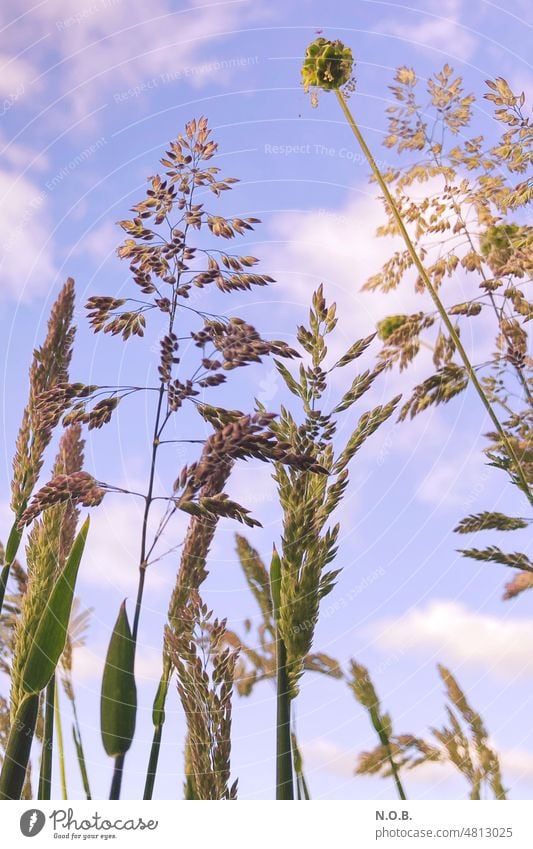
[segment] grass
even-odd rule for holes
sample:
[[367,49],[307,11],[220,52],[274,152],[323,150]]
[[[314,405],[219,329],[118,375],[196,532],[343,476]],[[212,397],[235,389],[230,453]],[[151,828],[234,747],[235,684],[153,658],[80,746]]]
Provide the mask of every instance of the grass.
[[[334,590],[340,574],[338,509],[350,487],[350,471],[368,439],[398,412],[402,420],[473,385],[494,428],[489,459],[505,470],[531,504],[530,426],[531,394],[521,328],[500,318],[500,340],[507,353],[494,364],[500,375],[507,367],[524,393],[525,409],[518,415],[511,406],[513,395],[481,375],[464,349],[456,315],[471,320],[480,310],[470,302],[445,309],[433,268],[426,268],[389,175],[382,174],[348,105],[347,94],[353,92],[351,51],[341,43],[319,38],[307,50],[303,76],[305,86],[333,92],[382,192],[392,229],[403,237],[409,260],[433,303],[435,315],[393,316],[336,355],[337,310],[320,285],[313,293],[307,322],[297,326],[295,348],[282,341],[263,338],[254,326],[225,310],[222,316],[199,309],[194,293],[207,288],[227,297],[269,284],[273,278],[256,270],[257,258],[217,247],[250,235],[258,219],[216,215],[214,203],[237,182],[210,163],[218,151],[205,118],[190,121],[161,158],[161,174],[150,178],[145,194],[121,226],[126,235],[118,253],[129,265],[132,287],[126,298],[94,294],[86,304],[92,330],[141,344],[148,320],[159,337],[152,377],[136,386],[88,385],[71,380],[75,286],[69,277],[52,309],[44,342],[32,355],[28,394],[16,443],[11,491],[12,527],[0,567],[0,657],[11,682],[10,699],[0,701],[0,799],[20,799],[30,791],[32,754],[40,741],[39,799],[50,799],[54,756],[57,751],[63,799],[68,797],[60,688],[66,695],[78,770],[86,799],[93,798],[74,689],[73,654],[83,638],[89,615],[75,600],[76,583],[89,528],[88,518],[80,528],[80,507],[98,507],[103,498],[142,498],[137,589],[130,616],[125,601],[119,608],[102,667],[100,729],[110,768],[110,799],[119,800],[137,725],[136,657],[143,640],[143,600],[153,564],[165,555],[163,538],[170,535],[179,554],[162,643],[160,678],[152,705],[153,735],[143,782],[143,799],[150,800],[156,792],[160,754],[164,747],[166,702],[177,694],[186,725],[184,748],[185,799],[234,800],[239,790],[230,764],[235,691],[244,698],[265,680],[273,685],[272,713],[273,789],[278,800],[309,800],[311,794],[293,724],[302,677],[311,670],[349,688],[369,719],[379,745],[354,763],[357,773],[391,778],[399,799],[405,800],[408,771],[430,761],[453,764],[469,785],[470,799],[507,798],[500,763],[483,722],[448,668],[438,668],[446,690],[446,725],[433,729],[431,742],[412,734],[396,734],[390,715],[384,712],[367,668],[352,660],[348,668],[314,647],[324,599]],[[269,464],[275,481],[280,527],[269,568],[245,537],[237,536],[237,551],[248,587],[259,608],[259,625],[242,637],[213,615],[202,597],[212,544],[221,518],[237,521],[252,531],[259,524],[247,507],[231,499],[226,491],[237,462],[249,458]],[[147,445],[148,473],[143,491],[134,493],[94,478],[84,467],[83,430],[99,429],[141,392],[151,401],[151,436]],[[395,362],[407,365],[436,315],[446,335],[432,348],[437,369],[399,410],[400,395],[373,406],[366,401]],[[289,399],[276,415],[249,397],[250,411],[222,407],[231,373],[272,357]],[[527,263],[528,230],[496,224],[486,231],[483,248],[485,260],[508,280],[513,308],[527,322],[531,311],[515,285]],[[526,554],[491,546],[461,550],[468,557],[517,569],[520,578],[506,588],[510,599],[532,586],[533,565]],[[486,511],[466,517],[456,528],[458,533],[524,530],[531,518]],[[186,458],[172,485],[162,495],[157,487],[177,443]],[[52,440],[59,446],[47,483],[41,484]],[[198,425],[191,439],[180,438],[193,413]],[[176,517],[186,513],[186,535],[176,536]],[[164,504],[159,524],[151,530],[155,501]],[[493,95],[515,108],[501,82]],[[18,560],[24,528],[28,528],[24,566]],[[495,410],[505,409],[510,418],[502,423]],[[523,265],[508,271],[517,252]],[[410,86],[410,74],[399,75]]]

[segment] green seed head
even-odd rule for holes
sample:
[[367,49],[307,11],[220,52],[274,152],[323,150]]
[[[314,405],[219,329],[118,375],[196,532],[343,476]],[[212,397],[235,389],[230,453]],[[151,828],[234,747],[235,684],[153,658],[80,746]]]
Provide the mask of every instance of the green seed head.
[[480,242],[481,252],[486,259],[492,251],[510,251],[514,240],[519,236],[522,229],[515,224],[503,224],[490,227],[485,231],[481,237]]
[[302,81],[306,92],[312,87],[328,90],[335,90],[340,88],[350,80],[354,63],[352,51],[339,40],[333,41],[320,37],[308,46],[302,69]]
[[[507,274],[506,265],[515,258],[516,263],[522,262],[526,256],[531,257],[533,245],[533,228],[529,226],[521,226],[512,224],[501,224],[490,227],[481,235],[480,242],[481,253],[495,276]],[[528,264],[531,265],[531,258]]]
[[409,316],[405,315],[392,315],[394,316],[389,316],[377,323],[377,330],[379,338],[383,341],[387,341],[392,334],[401,327],[409,320]]

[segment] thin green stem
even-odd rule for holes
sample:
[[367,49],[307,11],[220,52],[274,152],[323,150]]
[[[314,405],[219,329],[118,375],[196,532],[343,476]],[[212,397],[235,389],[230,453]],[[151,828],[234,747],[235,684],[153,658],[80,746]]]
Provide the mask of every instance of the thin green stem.
[[2,569],[0,577],[0,613],[1,613],[3,606],[4,599],[8,581],[10,572],[10,564],[6,564]]
[[370,710],[370,717],[373,725],[377,733],[381,743],[387,754],[387,759],[390,765],[393,778],[395,783],[399,798],[405,801],[407,798],[401,781],[398,767],[394,759],[389,738],[384,728],[379,715],[376,710]]
[[92,797],[84,750],[81,733],[81,730],[78,717],[76,699],[73,690],[72,695],[71,702],[74,719],[72,729],[72,733],[77,755],[78,762],[83,785],[87,800],[91,800]]
[[278,630],[276,644],[277,679],[277,710],[276,759],[276,800],[294,800],[291,735],[291,703],[287,670],[287,661],[285,645]]
[[145,507],[143,516],[141,536],[141,547],[139,569],[139,578],[137,595],[134,616],[132,626],[132,638],[135,645],[136,645],[144,588],[147,563],[146,557],[148,522],[153,495],[156,467],[157,452],[159,445],[158,433],[159,434],[162,406],[165,394],[165,384],[161,383],[155,417],[149,478],[147,491],[145,499]]
[[163,670],[154,700],[152,712],[152,719],[154,727],[153,737],[145,782],[145,787],[143,796],[144,800],[148,800],[152,799],[159,758],[163,728],[165,721],[165,705],[168,692],[171,675],[171,667],[167,657],[165,655],[163,663]]
[[162,724],[154,726],[154,730],[146,778],[143,800],[152,800],[154,788],[158,764],[163,728]]
[[78,763],[83,786],[85,794],[87,800],[91,800],[92,798],[90,783],[87,770],[84,751],[80,736],[75,724],[73,723],[72,730],[73,739],[76,750]]
[[293,758],[293,767],[296,780],[297,796],[297,800],[310,800],[310,795],[309,790],[303,769],[303,763],[297,740],[296,734],[293,730],[291,734],[291,738]]
[[55,717],[57,737],[61,787],[63,800],[68,800],[68,794],[66,778],[66,771],[64,745],[58,688],[56,686],[55,691]]
[[521,464],[514,449],[481,385],[459,336],[447,312],[420,259],[403,221],[401,214],[382,174],[353,117],[341,90],[336,88],[337,98],[348,123],[360,146],[385,197],[414,264],[429,293],[454,344],[463,362],[469,378],[484,406],[514,467],[521,488],[533,506],[533,495]]
[[111,800],[119,800],[121,791],[125,754],[116,756],[112,781],[109,798]]
[[40,771],[38,793],[38,800],[51,800],[51,780],[52,776],[53,744],[55,701],[56,677],[57,676],[53,675],[46,689],[45,702],[45,714]]

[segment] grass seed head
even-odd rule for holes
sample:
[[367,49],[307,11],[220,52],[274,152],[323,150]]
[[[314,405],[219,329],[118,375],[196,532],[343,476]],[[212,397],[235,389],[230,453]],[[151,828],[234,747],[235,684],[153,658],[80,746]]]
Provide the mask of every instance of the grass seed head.
[[333,41],[320,37],[308,46],[302,69],[302,80],[306,93],[311,88],[319,88],[327,91],[339,89],[351,80],[354,61],[352,51],[339,40]]

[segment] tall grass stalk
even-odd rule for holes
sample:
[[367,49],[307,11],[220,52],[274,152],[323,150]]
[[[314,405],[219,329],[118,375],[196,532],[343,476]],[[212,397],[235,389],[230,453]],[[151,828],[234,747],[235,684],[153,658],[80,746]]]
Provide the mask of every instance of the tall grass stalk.
[[29,373],[29,397],[22,417],[13,460],[13,477],[11,485],[11,507],[14,519],[5,549],[5,562],[0,575],[0,614],[2,610],[10,571],[17,554],[22,537],[20,522],[41,471],[45,451],[51,440],[54,429],[58,423],[64,410],[60,397],[60,386],[67,381],[75,332],[72,322],[74,311],[74,281],[69,277],[52,307],[48,322],[46,338],[41,346],[34,351]]
[[334,91],[347,122],[361,148],[380,187],[413,262],[462,360],[469,378],[499,436],[501,442],[514,468],[517,483],[532,505],[533,497],[524,469],[481,384],[458,334],[423,264],[411,239],[395,200],[349,108],[342,88],[347,85],[353,91],[353,80],[351,76],[353,67],[353,52],[340,41],[332,42],[320,37],[308,47],[302,71],[302,78],[305,89],[313,88]]
[[54,720],[56,689],[56,679],[54,674],[46,689],[45,698],[44,731],[43,735],[41,761],[39,781],[38,796],[38,800],[50,800],[51,796],[51,786],[53,755],[53,742]]
[[276,744],[276,800],[294,800],[293,761],[291,738],[291,703],[289,681],[287,671],[287,654],[284,642],[278,632],[276,644],[277,648],[277,687]]
[[309,790],[303,769],[303,759],[298,744],[295,732],[293,731],[291,735],[291,739],[293,754],[293,763],[297,789],[297,800],[310,800],[310,794]]
[[[85,645],[86,633],[89,623],[92,609],[80,609],[79,599],[75,598],[74,600],[65,649],[62,656],[59,671],[61,682],[72,711],[73,721],[71,731],[84,791],[87,799],[91,800],[91,791],[77,707],[77,702],[73,677],[73,666],[74,650]],[[57,710],[59,717],[59,704]]]
[[115,757],[113,774],[109,798],[111,800],[120,800],[122,782],[124,770],[125,754],[124,753]]
[[400,776],[400,771],[395,759],[391,742],[392,729],[391,720],[388,714],[382,712],[379,698],[372,682],[367,668],[352,660],[350,666],[351,676],[348,681],[357,701],[366,709],[372,725],[379,739],[382,749],[384,758],[388,763],[400,800],[406,800],[407,798]]
[[436,289],[432,283],[405,226],[402,216],[377,163],[370,150],[349,108],[345,97],[341,89],[337,88],[335,93],[344,115],[365,156],[390,208],[396,223],[419,275],[432,299],[445,326],[462,360],[470,380],[495,428],[511,462],[520,484],[520,488],[533,506],[533,495],[520,460],[480,382],[473,366],[454,325],[443,304]]
[[61,709],[59,692],[56,686],[54,692],[55,714],[55,720],[57,736],[58,752],[59,770],[62,796],[63,800],[68,800],[68,790],[66,774],[66,763],[65,756],[64,739],[61,714]]
[[278,553],[274,545],[270,571],[270,580],[272,607],[276,636],[276,790],[276,800],[292,800],[294,796],[293,764],[291,730],[291,691],[287,667],[287,650],[279,627],[281,603],[281,586],[282,564]]
[[[291,358],[294,353],[285,342],[263,340],[253,327],[239,318],[217,317],[188,304],[191,292],[210,286],[222,293],[246,290],[272,282],[269,276],[249,271],[259,261],[253,256],[229,255],[220,250],[194,245],[193,232],[207,228],[215,238],[230,239],[251,231],[258,219],[216,216],[198,200],[198,193],[218,197],[236,182],[235,178],[217,176],[220,169],[207,164],[215,155],[218,145],[211,139],[206,117],[188,122],[184,133],[173,140],[161,161],[165,175],[151,177],[146,198],[133,207],[134,218],[119,223],[128,235],[119,249],[119,256],[129,261],[133,281],[145,298],[118,299],[111,296],[93,296],[87,303],[92,328],[128,339],[132,335],[143,336],[148,313],[159,313],[164,327],[160,342],[157,386],[146,387],[156,398],[149,453],[149,465],[140,535],[137,590],[131,630],[133,656],[137,648],[147,570],[163,533],[178,510],[211,518],[220,514],[253,525],[246,510],[228,499],[222,491],[206,497],[202,488],[213,464],[202,467],[196,462],[181,469],[168,497],[155,494],[159,456],[174,442],[201,442],[205,440],[166,440],[166,429],[173,416],[186,405],[195,405],[202,413],[209,409],[216,420],[217,410],[195,400],[205,389],[225,383],[227,372],[260,360],[268,354]],[[234,433],[226,432],[228,455],[263,457],[265,446],[272,456],[275,447],[258,432],[269,424],[267,419],[253,421],[238,412],[239,422],[229,421]],[[97,428],[107,421],[122,398],[131,393],[118,387],[89,412],[85,403],[72,410],[72,421],[84,421]],[[179,347],[183,340],[191,344],[185,356],[198,355],[188,378],[182,365],[178,377]],[[148,529],[155,499],[166,501],[166,510],[153,536]],[[148,793],[159,745],[156,738],[150,759]],[[175,332],[181,316],[193,319],[192,326],[179,322],[180,339]],[[238,434],[248,438],[250,445],[238,445]],[[167,689],[167,671],[163,671],[163,690]],[[156,726],[155,737],[160,738],[162,730]],[[128,299],[132,306],[121,309]]]

